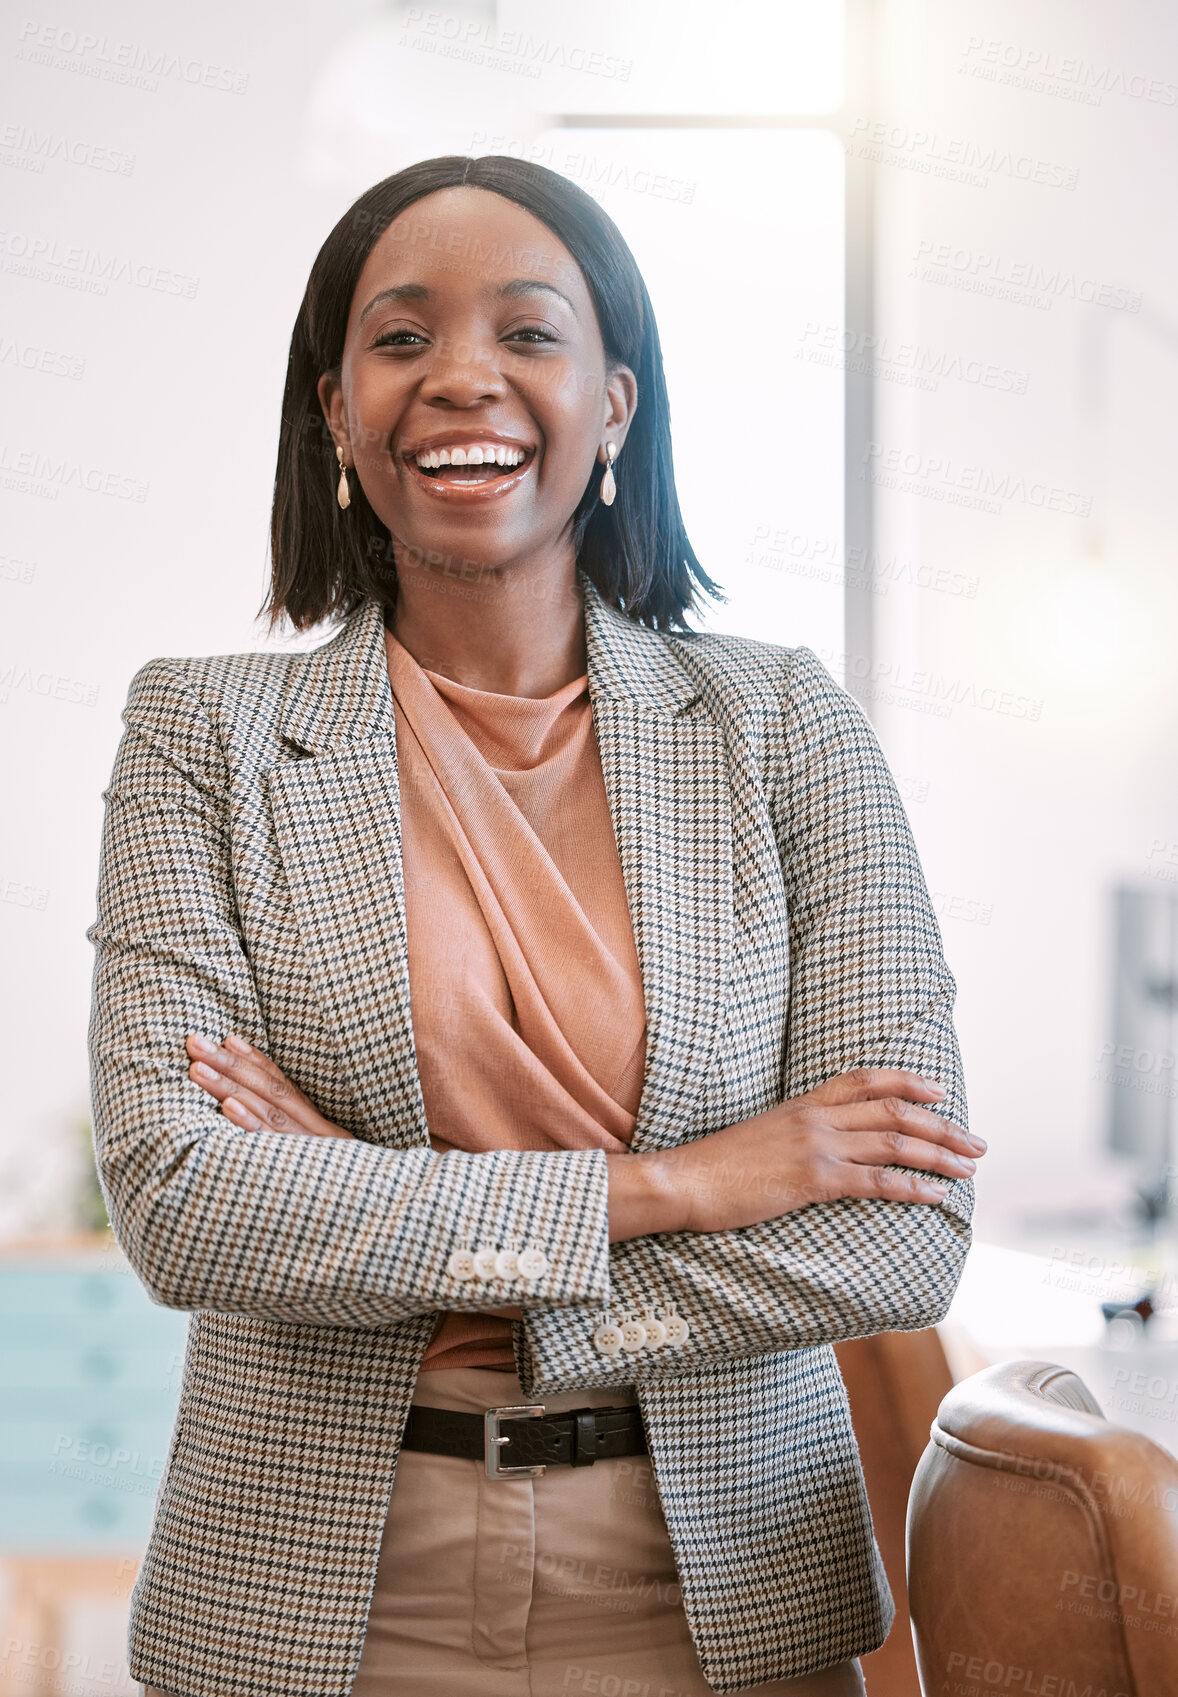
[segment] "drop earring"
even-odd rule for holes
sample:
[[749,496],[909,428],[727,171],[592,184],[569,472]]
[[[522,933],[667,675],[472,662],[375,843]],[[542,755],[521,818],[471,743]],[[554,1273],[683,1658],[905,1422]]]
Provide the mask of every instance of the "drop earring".
[[615,443],[611,442],[606,443],[607,466],[601,482],[600,491],[600,497],[603,504],[609,506],[613,505],[616,496],[617,488],[612,468],[618,451]]
[[344,451],[342,447],[337,447],[336,453],[340,468],[340,475],[336,493],[339,507],[345,510],[350,506],[350,491],[347,478],[347,468],[344,462]]

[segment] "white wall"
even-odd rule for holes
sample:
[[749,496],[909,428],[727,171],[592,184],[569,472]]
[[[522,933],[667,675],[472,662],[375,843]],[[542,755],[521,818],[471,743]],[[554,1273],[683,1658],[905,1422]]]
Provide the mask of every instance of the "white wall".
[[[768,96],[765,49],[809,42],[809,61],[794,51],[790,99],[821,104],[837,84],[839,30],[817,23],[822,8],[757,0],[717,44],[704,0],[681,9],[689,27],[672,59],[633,7],[587,8],[457,0],[438,9],[378,4],[162,7],[112,0],[5,25],[0,281],[5,303],[0,349],[8,396],[0,468],[5,524],[0,573],[0,699],[4,794],[20,798],[0,827],[0,913],[6,969],[0,981],[6,1092],[0,1131],[0,1235],[65,1225],[89,1156],[77,1128],[88,1112],[86,1037],[102,790],[109,778],[129,678],[149,657],[270,647],[253,618],[265,590],[268,512],[289,335],[314,254],[334,222],[362,189],[413,160],[443,152],[533,151],[599,197],[637,249],[665,332],[677,462],[688,521],[705,564],[734,596],[722,623],[791,641],[836,641],[842,620],[837,572],[797,592],[745,564],[765,506],[782,495],[813,531],[841,543],[841,391],[791,358],[805,322],[839,316],[842,272],[841,152],[831,135],[730,132],[706,147],[697,134],[552,130],[552,114],[747,102],[758,112]],[[734,488],[732,421],[748,441],[775,431],[775,462]],[[771,354],[737,360],[766,318],[775,328]],[[757,45],[759,83],[740,74]],[[725,273],[748,278],[734,295]]]
[[[676,133],[553,131],[553,113],[706,110],[820,109],[830,99],[839,32],[814,5],[646,7],[459,0],[438,10],[365,4],[179,8],[115,1],[4,24],[0,363],[8,396],[0,457],[0,703],[7,816],[0,827],[6,1110],[0,1130],[0,1233],[63,1224],[84,1152],[70,1125],[84,1115],[94,887],[102,802],[130,675],[149,657],[265,646],[253,616],[264,591],[268,506],[288,336],[312,257],[336,217],[370,181],[432,152],[563,149],[639,250],[665,330],[684,502],[706,564],[734,595],[714,625],[814,645],[840,673],[841,598],[838,150],[826,135],[728,133],[710,150]],[[878,651],[872,712],[908,802],[954,966],[973,1120],[993,1144],[979,1191],[982,1228],[1006,1231],[1025,1197],[1041,1209],[1126,1181],[1101,1155],[1109,966],[1106,903],[1111,880],[1162,874],[1178,860],[1172,561],[1178,240],[1166,193],[1178,127],[1178,20],[1162,0],[1122,8],[1039,0],[1029,7],[881,0],[881,91],[875,110],[852,113],[845,146],[880,146],[878,329],[878,394]],[[691,201],[592,177],[606,158],[696,184]],[[781,431],[772,461],[748,473],[749,424]],[[987,506],[961,504],[980,476],[1002,487]],[[744,204],[724,205],[737,166],[748,174]],[[722,262],[748,286],[722,298]]]
[[[884,0],[883,96],[869,119],[883,123],[878,281],[883,352],[875,460],[882,560],[877,718],[891,760],[913,785],[911,808],[959,986],[959,1016],[974,1123],[992,1143],[978,1191],[981,1229],[1024,1234],[1023,1211],[1047,1214],[1094,1206],[1126,1185],[1130,1170],[1100,1155],[1108,1099],[1102,1047],[1111,1037],[1109,887],[1123,878],[1157,886],[1178,860],[1178,694],[1174,392],[1178,383],[1178,236],[1172,210],[1178,119],[1178,15],[1161,1],[1118,8],[1051,0],[1026,5]],[[985,505],[956,504],[986,477],[992,492]],[[872,144],[876,132],[860,125],[851,145]],[[920,362],[928,387],[904,381]]]

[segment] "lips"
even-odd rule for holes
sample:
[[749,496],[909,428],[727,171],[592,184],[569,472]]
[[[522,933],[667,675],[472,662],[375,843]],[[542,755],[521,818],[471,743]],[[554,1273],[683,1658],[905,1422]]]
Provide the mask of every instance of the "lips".
[[[460,432],[453,428],[418,440],[401,450],[400,457],[411,480],[422,490],[439,499],[466,502],[499,498],[517,488],[529,472],[538,452],[533,444],[497,431],[476,426]],[[420,466],[418,458],[439,458],[442,450],[448,455],[456,450],[463,450],[461,457],[473,446],[482,452],[483,464]],[[525,456],[520,464],[500,466],[491,456],[499,450]]]
[[520,465],[510,466],[500,466],[493,462],[476,465],[456,466],[452,465],[433,468],[417,465],[414,460],[413,467],[418,473],[434,481],[457,485],[480,484],[499,478],[512,476],[522,470],[527,461]]
[[[474,504],[501,499],[509,495],[529,477],[537,454],[534,448],[527,448],[524,463],[513,467],[500,467],[489,463],[481,466],[451,467],[426,470],[416,464],[415,455],[424,449],[419,445],[402,457],[408,477],[417,488],[433,499],[454,504]],[[436,446],[449,446],[451,443],[440,442]]]

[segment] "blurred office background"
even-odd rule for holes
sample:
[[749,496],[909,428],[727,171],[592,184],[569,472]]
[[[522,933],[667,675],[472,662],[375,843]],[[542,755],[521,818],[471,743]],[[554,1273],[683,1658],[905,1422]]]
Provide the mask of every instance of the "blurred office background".
[[[974,1125],[991,1143],[978,1177],[977,1248],[942,1338],[954,1373],[1014,1353],[1080,1360],[1109,1411],[1172,1447],[1178,1439],[1170,1201],[1178,996],[1178,699],[1173,396],[1178,379],[1178,231],[1167,196],[1178,132],[1178,16],[1164,1],[935,5],[929,0],[651,0],[443,0],[438,9],[368,0],[190,8],[67,4],[11,16],[0,32],[5,118],[0,134],[3,423],[0,684],[5,800],[0,836],[5,1108],[0,1134],[3,1545],[1,1690],[126,1690],[122,1623],[173,1415],[185,1317],[150,1309],[103,1230],[89,1152],[86,1036],[101,803],[130,677],[148,658],[322,642],[329,632],[267,640],[254,618],[265,588],[268,509],[289,333],[315,251],[357,193],[413,160],[441,153],[513,152],[561,170],[602,202],[630,243],[649,283],[664,342],[682,503],[697,553],[730,597],[708,626],[815,650],[872,717],[908,807],[959,990],[956,1012]],[[1158,1395],[1116,1399],[1127,1361],[1149,1363]],[[1109,1322],[1100,1308],[1150,1294],[1154,1317]]]

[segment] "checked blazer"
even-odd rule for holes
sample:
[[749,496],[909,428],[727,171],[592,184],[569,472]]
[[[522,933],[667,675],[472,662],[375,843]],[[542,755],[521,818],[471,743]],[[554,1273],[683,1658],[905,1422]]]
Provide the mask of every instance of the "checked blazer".
[[[894,1610],[874,1535],[834,1341],[936,1323],[951,1300],[970,1241],[971,1181],[958,1178],[938,1204],[839,1199],[740,1230],[608,1241],[606,1158],[601,1150],[434,1152],[429,1143],[411,1025],[394,717],[379,605],[366,600],[318,650],[150,660],[132,679],[106,804],[98,888],[90,1043],[97,1164],[116,1236],[155,1302],[191,1313],[177,1418],[130,1618],[130,1667],[136,1678],[184,1697],[346,1697],[358,1665],[403,1424],[437,1311],[525,1304],[513,1338],[526,1397],[618,1382],[619,1364],[593,1345],[603,1312],[673,1304],[692,1329],[682,1348],[626,1358],[625,1376],[636,1384],[691,1633],[706,1677],[717,1693],[812,1671],[879,1646]],[[904,809],[868,719],[809,649],[710,633],[662,634],[635,625],[582,574],[591,710],[639,955],[648,1021],[646,1072],[632,1148],[669,1147],[744,1119],[858,1065],[915,1068],[947,1086],[937,1111],[966,1124],[966,1102],[952,1012],[956,988]],[[187,1076],[186,1032],[249,1038],[357,1141],[240,1131]],[[454,1248],[516,1239],[544,1249],[550,1269],[528,1287],[447,1274]]]

